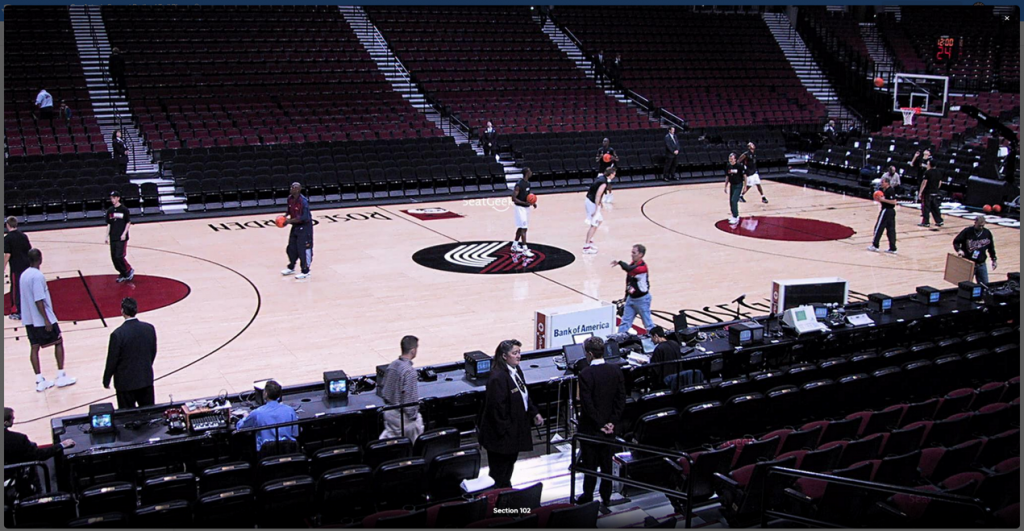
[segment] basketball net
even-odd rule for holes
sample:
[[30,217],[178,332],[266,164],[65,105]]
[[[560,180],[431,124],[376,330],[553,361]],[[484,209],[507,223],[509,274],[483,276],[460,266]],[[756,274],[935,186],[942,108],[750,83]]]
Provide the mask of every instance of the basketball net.
[[902,108],[900,109],[903,116],[903,124],[906,126],[912,125],[914,116],[920,112],[920,108],[912,107],[908,107],[906,108]]

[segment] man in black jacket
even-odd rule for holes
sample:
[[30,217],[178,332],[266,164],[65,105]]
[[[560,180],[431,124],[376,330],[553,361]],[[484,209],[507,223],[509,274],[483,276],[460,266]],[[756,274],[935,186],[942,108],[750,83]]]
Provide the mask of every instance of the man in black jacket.
[[108,63],[108,71],[114,86],[119,94],[125,94],[126,89],[125,74],[125,59],[120,53],[119,49],[115,47],[111,52]]
[[666,158],[663,170],[662,179],[666,181],[670,180],[677,180],[676,171],[676,163],[680,148],[679,142],[675,132],[675,127],[670,127],[668,133],[665,137],[665,146],[666,150],[665,155]]
[[494,157],[497,152],[497,142],[498,134],[492,123],[488,120],[486,128],[481,134],[481,146],[484,152],[484,155],[488,157]]
[[65,439],[58,445],[53,445],[40,448],[24,434],[10,430],[14,422],[14,410],[8,407],[4,407],[4,465],[10,464],[37,461],[44,461],[61,453],[64,449],[72,447],[76,444],[72,439]]
[[28,252],[32,247],[28,237],[18,229],[18,219],[11,215],[5,221],[4,251],[4,263],[5,269],[10,265],[11,291],[11,302],[12,312],[8,318],[17,321],[21,320],[20,283],[21,274],[25,272],[29,266]]
[[139,321],[136,317],[138,309],[137,302],[131,298],[125,298],[122,302],[122,314],[125,319],[125,323],[111,334],[105,370],[103,378],[103,387],[109,389],[111,378],[113,378],[117,397],[118,408],[122,409],[149,406],[154,404],[153,365],[157,352],[157,339],[155,329],[152,325]]
[[[605,348],[604,341],[596,336],[585,340],[584,347],[590,365],[580,373],[579,381],[582,410],[579,420],[580,433],[614,442],[615,431],[624,409],[625,403],[624,376],[618,366],[606,364],[603,358]],[[609,444],[584,443],[581,448],[581,460],[583,468],[612,475],[612,460],[614,447]],[[584,504],[592,501],[597,478],[588,475],[584,477],[583,492],[575,503]],[[612,491],[612,482],[602,478],[600,490],[601,503],[600,510],[605,515],[611,511],[608,507]]]
[[990,255],[993,270],[997,270],[997,260],[993,234],[985,228],[986,222],[984,216],[980,216],[974,220],[974,226],[965,228],[953,241],[953,245],[959,256],[972,260],[975,264],[975,278],[977,283],[987,287],[989,282],[986,260]]

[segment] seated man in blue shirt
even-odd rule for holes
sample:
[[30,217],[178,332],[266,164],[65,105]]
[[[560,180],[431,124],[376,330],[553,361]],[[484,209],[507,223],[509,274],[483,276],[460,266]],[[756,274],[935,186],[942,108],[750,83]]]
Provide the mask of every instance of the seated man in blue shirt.
[[[235,430],[265,426],[269,426],[296,421],[298,417],[293,408],[281,403],[282,389],[281,385],[273,380],[266,382],[263,394],[265,404],[253,411],[237,422]],[[260,430],[256,435],[256,448],[258,453],[264,444],[275,440],[275,430],[278,435],[276,440],[282,440],[295,441],[298,434],[298,429],[296,425],[292,425],[275,429]]]

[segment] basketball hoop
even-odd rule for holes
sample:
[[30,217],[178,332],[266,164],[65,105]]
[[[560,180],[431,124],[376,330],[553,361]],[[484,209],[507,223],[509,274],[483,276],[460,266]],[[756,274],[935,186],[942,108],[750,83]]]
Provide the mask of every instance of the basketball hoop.
[[906,126],[913,125],[913,120],[915,114],[920,114],[922,108],[918,107],[901,107],[900,110],[903,116],[903,124]]

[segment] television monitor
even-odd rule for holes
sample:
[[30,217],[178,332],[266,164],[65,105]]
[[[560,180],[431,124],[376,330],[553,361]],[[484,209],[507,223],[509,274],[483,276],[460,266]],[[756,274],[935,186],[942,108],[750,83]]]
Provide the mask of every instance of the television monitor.
[[89,406],[89,412],[91,431],[92,434],[97,434],[110,433],[115,431],[113,420],[113,416],[114,408],[112,403],[101,403],[99,404],[93,404]]
[[593,337],[593,333],[583,333],[581,334],[577,334],[573,335],[573,343],[576,344],[582,345],[586,339]]
[[323,374],[326,392],[329,399],[336,399],[347,398],[349,393],[349,382],[345,371],[340,370],[336,371],[328,371]]

